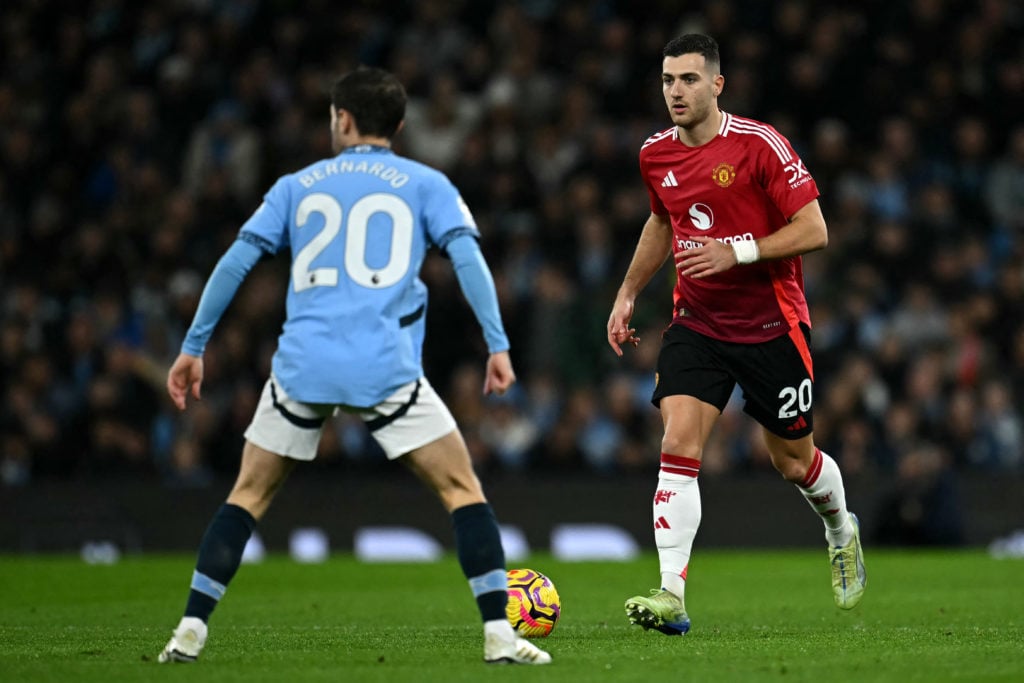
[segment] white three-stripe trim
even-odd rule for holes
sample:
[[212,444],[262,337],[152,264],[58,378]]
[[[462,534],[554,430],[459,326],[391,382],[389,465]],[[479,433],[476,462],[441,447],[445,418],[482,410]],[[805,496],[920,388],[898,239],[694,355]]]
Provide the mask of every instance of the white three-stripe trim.
[[666,175],[663,180],[662,187],[675,187],[679,185],[672,171],[670,170]]
[[676,132],[676,128],[674,127],[667,129],[649,137],[643,144],[642,147],[646,147],[651,144],[670,136],[674,136]]
[[792,159],[792,155],[783,139],[777,133],[767,126],[750,120],[739,120],[734,116],[726,114],[723,119],[724,136],[731,132],[755,135],[763,139],[773,150],[784,165]]

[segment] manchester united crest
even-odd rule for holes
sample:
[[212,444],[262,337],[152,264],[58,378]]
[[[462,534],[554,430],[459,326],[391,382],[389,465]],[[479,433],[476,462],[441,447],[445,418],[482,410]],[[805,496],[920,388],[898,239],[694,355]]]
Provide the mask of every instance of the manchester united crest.
[[712,174],[714,180],[720,187],[725,188],[731,185],[735,179],[736,175],[735,168],[730,164],[724,162],[716,166]]

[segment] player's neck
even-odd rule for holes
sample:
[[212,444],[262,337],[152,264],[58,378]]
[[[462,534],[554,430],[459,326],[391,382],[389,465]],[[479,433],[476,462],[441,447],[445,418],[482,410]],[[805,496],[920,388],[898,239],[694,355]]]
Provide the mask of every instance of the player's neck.
[[677,137],[683,144],[689,147],[695,147],[703,145],[711,141],[718,133],[722,123],[723,113],[716,107],[705,119],[696,125],[689,128],[684,128],[680,126],[676,126]]
[[392,143],[388,138],[376,136],[352,135],[341,135],[334,139],[332,147],[335,154],[339,154],[347,151],[351,151],[357,148],[369,150],[375,148],[380,148],[391,149]]
[[386,137],[361,135],[346,140],[343,149],[360,146],[369,146],[391,148],[391,141]]

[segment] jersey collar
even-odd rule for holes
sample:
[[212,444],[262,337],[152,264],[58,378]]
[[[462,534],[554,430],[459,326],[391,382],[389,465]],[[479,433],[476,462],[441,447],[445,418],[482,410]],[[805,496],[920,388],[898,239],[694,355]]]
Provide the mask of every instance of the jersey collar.
[[[732,115],[720,109],[722,115],[722,119],[718,130],[715,137],[711,138],[708,142],[698,146],[698,148],[706,146],[715,140],[719,137],[725,137],[728,133]],[[672,131],[672,137],[674,141],[684,145],[686,147],[690,146],[684,143],[681,143],[678,126],[673,126]]]
[[341,152],[342,154],[349,153],[365,154],[366,153],[390,153],[393,151],[389,148],[384,146],[368,144],[359,144],[344,148]]

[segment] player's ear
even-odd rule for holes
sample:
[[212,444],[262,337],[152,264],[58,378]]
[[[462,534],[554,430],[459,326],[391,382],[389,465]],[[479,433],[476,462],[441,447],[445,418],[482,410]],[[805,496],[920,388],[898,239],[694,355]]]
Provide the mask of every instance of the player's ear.
[[405,122],[403,118],[399,123],[394,132],[394,136],[397,136],[399,132],[403,130]]
[[720,73],[714,77],[713,81],[714,87],[714,96],[719,97],[724,89],[724,85],[725,79]]
[[351,113],[344,109],[336,109],[337,123],[338,133],[347,134],[351,133],[354,128],[357,128],[355,120]]

